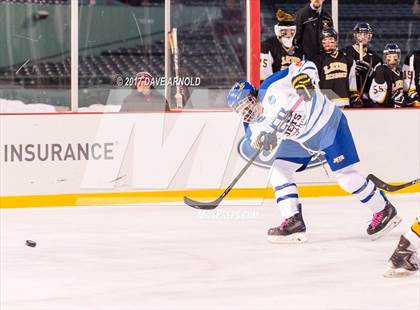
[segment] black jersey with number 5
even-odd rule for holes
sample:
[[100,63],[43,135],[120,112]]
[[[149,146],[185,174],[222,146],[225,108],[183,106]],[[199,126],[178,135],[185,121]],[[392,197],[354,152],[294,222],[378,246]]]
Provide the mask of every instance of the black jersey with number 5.
[[394,102],[392,99],[392,97],[403,90],[403,83],[402,72],[398,68],[392,69],[385,65],[381,65],[376,69],[374,78],[371,86],[369,91],[369,95],[373,102],[375,106],[386,107],[394,107]]
[[[365,65],[371,69],[369,70],[356,70],[356,77],[357,89],[360,93],[364,80],[366,79],[365,87],[363,91],[366,95],[366,99],[370,88],[375,70],[382,64],[382,59],[373,51],[369,49],[365,49],[364,56],[363,54],[362,60]],[[352,46],[346,47],[345,51],[356,63],[360,62],[360,54],[353,44]],[[366,78],[366,76],[369,72],[369,76]]]

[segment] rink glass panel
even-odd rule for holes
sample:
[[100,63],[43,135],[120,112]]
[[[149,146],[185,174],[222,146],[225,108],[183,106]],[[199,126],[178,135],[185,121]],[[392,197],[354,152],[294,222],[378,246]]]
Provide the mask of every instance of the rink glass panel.
[[16,3],[0,1],[0,40],[2,44],[2,50],[0,54],[0,112],[31,112],[42,111],[47,112],[64,111],[69,109],[70,99],[70,6],[63,4],[52,5],[48,4]]
[[[129,5],[114,2],[103,4],[97,1],[95,6],[82,6],[80,11],[79,38],[79,108],[95,104],[106,104],[111,112],[134,90],[136,72],[147,71],[156,79],[165,78],[165,4],[163,0],[154,1],[128,1]],[[244,0],[240,1],[205,1],[190,0],[188,1],[171,1],[170,10],[171,30],[177,27],[179,77],[184,78],[187,90],[185,108],[203,109],[226,108],[225,98],[228,90],[236,80],[246,78],[246,4]],[[177,90],[173,79],[176,77],[174,58],[172,54],[168,59],[170,71],[166,81],[170,89],[168,100],[172,107],[176,107],[175,96]],[[165,82],[154,86],[161,94],[165,94]]]
[[[200,81],[199,85],[188,86],[190,96],[186,103],[186,108],[200,109],[205,108],[226,108],[226,94],[237,79],[246,79],[246,1],[220,0],[201,1],[197,0],[190,0],[186,1],[171,1],[171,28],[178,28],[179,64],[182,75],[193,79],[198,77]],[[177,89],[172,88],[172,96]],[[173,57],[171,66],[173,70]]]
[[[89,5],[81,6],[79,13],[79,107],[83,108],[94,105],[106,105],[105,110],[118,111],[122,101],[135,89],[135,77],[138,72],[146,71],[155,76],[164,76],[164,0],[156,0],[152,1],[96,1],[96,5]],[[164,88],[157,89],[164,94]]]
[[[79,107],[83,108],[96,104],[111,106],[112,110],[118,110],[121,103],[132,90],[134,75],[140,71],[148,71],[157,77],[163,77],[165,64],[164,53],[164,29],[165,11],[164,0],[139,1],[135,0],[110,1],[106,0],[80,0],[79,8]],[[0,0],[0,16],[2,51],[0,55],[0,99],[3,112],[19,111],[25,103],[24,111],[68,111],[70,104],[70,1],[44,1],[51,4],[18,3]],[[216,108],[225,107],[225,95],[235,80],[246,77],[246,1],[220,0],[205,1],[199,0],[172,1],[170,6],[171,28],[178,28],[179,60],[182,76],[200,78],[200,86],[189,86],[190,96],[186,108]],[[339,0],[339,24],[340,48],[352,44],[352,29],[357,21],[370,22],[374,32],[371,48],[381,56],[383,48],[387,42],[397,42],[402,51],[402,62],[407,53],[420,48],[420,7],[417,1],[403,0],[396,3],[390,0],[374,1],[361,1]],[[278,1],[270,0],[261,0],[261,41],[274,35],[275,13],[278,7],[292,14],[309,2],[305,0]],[[325,9],[331,13],[331,1],[325,1]],[[172,56],[169,62],[174,77],[174,66]],[[118,86],[117,77],[123,78],[123,86]],[[170,97],[172,101],[177,88],[172,88]],[[41,106],[27,105],[35,103],[48,104]],[[158,90],[164,94],[163,86],[158,86]]]

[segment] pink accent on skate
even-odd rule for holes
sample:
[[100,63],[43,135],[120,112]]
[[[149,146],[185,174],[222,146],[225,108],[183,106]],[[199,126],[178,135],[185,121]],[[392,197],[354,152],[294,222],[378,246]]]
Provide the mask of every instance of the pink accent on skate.
[[287,224],[288,222],[288,219],[286,219],[281,223],[280,228],[282,231],[283,229]]
[[381,212],[374,213],[371,223],[371,228],[374,229],[375,229],[378,224],[379,224],[382,219],[383,215],[382,217],[382,212],[380,211]]

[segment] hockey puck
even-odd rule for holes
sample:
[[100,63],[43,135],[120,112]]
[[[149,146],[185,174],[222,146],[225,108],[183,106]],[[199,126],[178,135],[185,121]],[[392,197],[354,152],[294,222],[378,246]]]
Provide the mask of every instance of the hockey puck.
[[26,240],[26,245],[30,247],[36,247],[36,242],[31,240]]

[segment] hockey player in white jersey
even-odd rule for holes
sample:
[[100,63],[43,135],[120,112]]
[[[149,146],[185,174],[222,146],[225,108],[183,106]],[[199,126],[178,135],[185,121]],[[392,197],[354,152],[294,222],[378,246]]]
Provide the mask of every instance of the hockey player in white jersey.
[[[277,203],[284,219],[280,226],[268,230],[268,240],[275,243],[290,242],[306,242],[306,227],[300,209],[297,186],[294,180],[294,173],[304,170],[314,155],[319,154],[324,155],[340,186],[346,191],[354,195],[373,212],[373,217],[367,229],[368,235],[373,239],[377,239],[400,223],[395,207],[391,204],[382,191],[377,190],[374,184],[361,175],[354,166],[359,159],[347,121],[343,113],[320,92],[318,85],[319,78],[315,64],[309,61],[303,61],[291,65],[290,67],[267,78],[257,92],[251,84],[245,81],[237,81],[228,94],[228,103],[234,110],[242,115],[246,135],[253,147],[257,149],[262,148],[264,152],[276,151],[270,179]],[[295,108],[286,125],[278,130],[275,129],[291,108]],[[302,96],[304,99],[300,104],[296,104]]]

